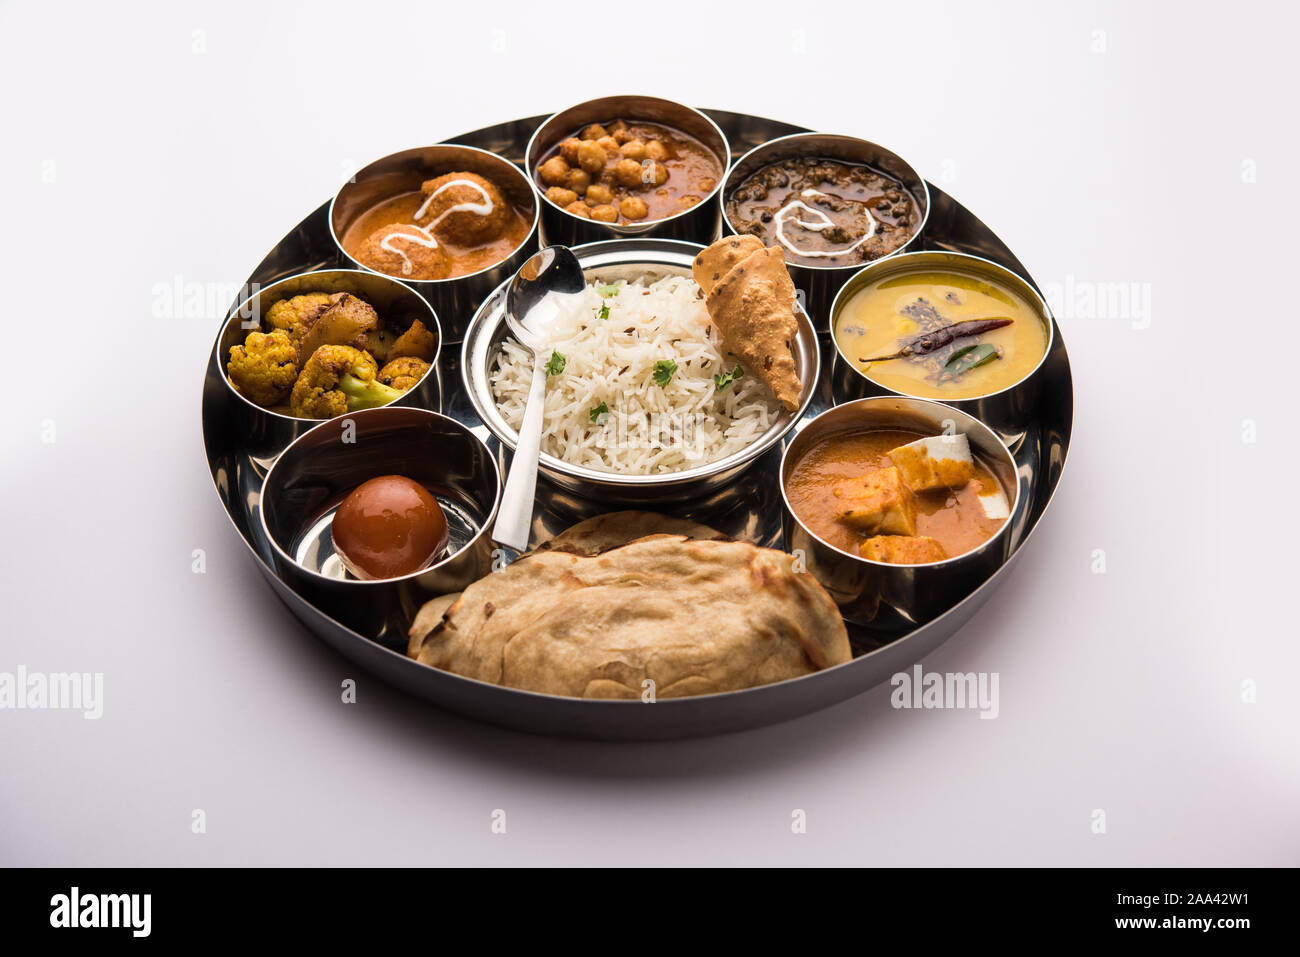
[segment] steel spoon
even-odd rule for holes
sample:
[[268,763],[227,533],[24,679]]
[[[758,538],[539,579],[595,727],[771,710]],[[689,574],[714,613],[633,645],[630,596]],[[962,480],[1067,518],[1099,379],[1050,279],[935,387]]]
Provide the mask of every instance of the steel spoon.
[[529,542],[537,477],[547,376],[547,326],[559,313],[558,297],[582,292],[586,279],[577,258],[568,247],[551,246],[541,250],[524,264],[512,280],[507,292],[504,317],[507,326],[518,341],[534,353],[534,365],[529,394],[492,535],[493,540],[517,551],[525,551]]

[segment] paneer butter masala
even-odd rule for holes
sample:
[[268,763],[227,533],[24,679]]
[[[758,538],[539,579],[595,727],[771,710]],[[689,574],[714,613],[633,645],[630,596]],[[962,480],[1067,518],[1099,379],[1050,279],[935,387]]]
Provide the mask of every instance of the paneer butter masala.
[[835,548],[876,561],[898,564],[921,564],[954,558],[974,549],[995,535],[1009,516],[1008,496],[995,474],[973,454],[965,434],[926,436],[898,428],[844,432],[826,437],[796,462],[786,485],[791,509],[812,533]]

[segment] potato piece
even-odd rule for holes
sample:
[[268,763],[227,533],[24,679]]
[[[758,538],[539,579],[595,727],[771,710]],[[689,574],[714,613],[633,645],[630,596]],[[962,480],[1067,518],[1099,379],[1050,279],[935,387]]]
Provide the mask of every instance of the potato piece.
[[309,327],[296,327],[302,329],[301,337],[297,342],[300,360],[304,362],[322,345],[348,345],[357,348],[364,348],[367,334],[378,329],[380,320],[374,309],[368,303],[348,293],[335,293],[330,296],[330,304]]
[[905,483],[897,466],[872,471],[858,478],[837,483],[832,492],[841,501],[836,517],[839,521],[869,535],[897,535],[914,536],[916,532],[916,512],[915,497]]
[[617,221],[619,216],[618,210],[614,206],[606,204],[603,204],[592,207],[591,211],[591,218],[594,220],[612,223]]
[[407,356],[413,356],[430,363],[436,358],[438,343],[436,335],[418,319],[412,322],[411,326],[396,339],[388,352],[388,361]]
[[948,557],[941,544],[932,538],[924,536],[883,535],[870,538],[859,547],[860,555],[869,560],[894,564],[921,564],[945,560]]

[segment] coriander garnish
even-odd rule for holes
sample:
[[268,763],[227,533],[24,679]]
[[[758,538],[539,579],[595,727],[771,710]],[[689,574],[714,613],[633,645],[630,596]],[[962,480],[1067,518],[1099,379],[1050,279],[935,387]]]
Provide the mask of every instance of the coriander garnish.
[[677,369],[677,365],[674,360],[667,359],[656,361],[653,368],[653,376],[654,380],[659,386],[664,387],[670,382],[673,375]]
[[609,414],[607,403],[602,401],[599,405],[589,410],[589,418],[594,423],[599,422],[601,416]]
[[554,349],[552,354],[544,367],[548,375],[553,376],[561,374],[564,370],[566,365],[566,357]]
[[743,376],[743,369],[738,363],[730,373],[715,374],[713,377],[717,391],[723,391],[733,384],[733,382]]

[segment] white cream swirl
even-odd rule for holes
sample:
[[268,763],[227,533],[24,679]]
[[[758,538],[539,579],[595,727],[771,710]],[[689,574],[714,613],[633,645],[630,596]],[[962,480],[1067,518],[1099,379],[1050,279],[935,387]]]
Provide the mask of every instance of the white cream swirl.
[[455,186],[465,186],[479,193],[483,198],[483,203],[463,202],[449,207],[427,225],[427,230],[433,230],[444,218],[452,213],[466,211],[482,216],[487,216],[493,211],[494,205],[490,195],[481,185],[467,179],[455,179],[445,183],[429,195],[414,216],[417,221],[426,214],[430,205],[443,192]]
[[[786,203],[775,213],[776,235],[779,242],[796,255],[811,258],[835,257],[851,251],[872,237],[876,231],[877,221],[864,204],[863,209],[868,221],[868,227],[864,235],[848,246],[833,250],[807,250],[799,248],[784,234],[785,223],[795,216],[794,223],[805,230],[821,232],[836,225],[823,210],[812,207],[798,199]],[[806,188],[799,195],[806,198],[830,197],[816,189]],[[807,220],[796,216],[800,210],[818,218],[815,220]]]
[[[432,249],[437,249],[439,245],[437,241],[429,231],[417,225],[411,224],[388,234],[380,241],[380,247],[389,252],[400,256],[403,262],[402,275],[409,275],[412,271],[412,265],[411,261],[405,252],[393,245],[394,240],[404,240],[409,243]],[[420,235],[413,235],[404,229],[416,230]]]

